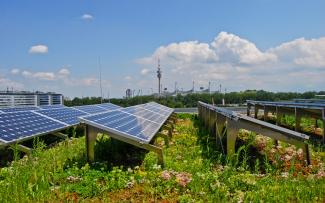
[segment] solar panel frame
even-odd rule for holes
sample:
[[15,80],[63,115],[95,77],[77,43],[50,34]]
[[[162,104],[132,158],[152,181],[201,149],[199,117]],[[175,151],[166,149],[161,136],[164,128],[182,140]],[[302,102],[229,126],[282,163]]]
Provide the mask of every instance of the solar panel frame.
[[[64,129],[68,127],[67,125],[50,118],[44,116],[37,113],[33,111],[18,111],[20,112],[15,112],[0,114],[0,142],[6,145],[12,144],[17,142],[21,142],[27,140],[31,138],[36,137],[53,132],[56,132]],[[11,136],[11,139],[6,139],[6,137]],[[5,135],[6,132],[11,133],[11,134]],[[10,122],[8,125],[5,121]]]

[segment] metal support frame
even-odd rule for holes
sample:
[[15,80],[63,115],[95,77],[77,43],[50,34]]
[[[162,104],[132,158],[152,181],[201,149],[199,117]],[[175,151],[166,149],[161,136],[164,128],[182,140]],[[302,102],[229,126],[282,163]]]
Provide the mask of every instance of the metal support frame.
[[30,148],[20,144],[17,144],[10,146],[16,150],[21,151],[27,154],[27,155],[31,155],[33,150],[33,149]]
[[68,135],[64,134],[60,132],[53,132],[55,133],[50,133],[53,135],[62,139],[68,139],[69,138]]
[[247,115],[250,115],[249,112],[253,105],[255,111],[254,118],[257,118],[258,112],[258,111],[262,106],[264,109],[264,121],[266,117],[266,111],[268,112],[267,108],[275,108],[276,116],[276,124],[279,125],[281,124],[281,118],[285,115],[293,115],[295,118],[296,125],[295,126],[295,131],[300,132],[301,132],[301,118],[304,117],[314,118],[317,123],[317,119],[321,119],[323,123],[323,131],[322,135],[323,139],[323,143],[325,144],[325,108],[321,109],[322,108],[314,109],[316,108],[307,109],[309,108],[304,108],[297,106],[279,106],[274,104],[274,106],[270,106],[264,105],[261,103],[258,104],[251,101],[250,103],[247,103]]
[[[100,129],[86,124],[86,142],[87,156],[87,160],[92,163],[95,159],[95,155],[94,150],[97,137],[99,133],[107,134],[109,136],[113,138],[121,141],[135,146],[144,149],[155,152],[157,154],[158,158],[158,164],[164,167],[164,163],[163,152],[162,148],[161,148],[150,143],[139,142],[129,138],[125,137],[109,132]],[[164,138],[168,146],[169,144],[169,137],[161,133],[157,133],[156,137],[157,136],[160,136]]]
[[[272,124],[249,117],[248,116],[238,115],[234,118],[234,115],[232,114],[228,116],[224,113],[220,114],[217,110],[209,109],[212,107],[205,106],[199,102],[198,106],[199,112],[199,118],[203,121],[205,126],[209,128],[213,126],[215,128],[215,132],[216,136],[220,138],[221,141],[221,136],[225,134],[222,132],[226,127],[227,145],[227,155],[232,156],[235,152],[235,145],[239,129],[246,129],[269,137],[274,139],[275,141],[279,140],[291,144],[295,145],[303,150],[307,165],[311,164],[310,163],[310,158],[309,145],[305,141],[310,137],[298,136],[296,132],[279,127],[277,127]],[[280,111],[276,108],[275,110],[278,116],[282,115]],[[256,115],[259,107],[255,106],[255,115]],[[277,119],[277,125],[279,122]],[[214,114],[212,112],[213,110]]]

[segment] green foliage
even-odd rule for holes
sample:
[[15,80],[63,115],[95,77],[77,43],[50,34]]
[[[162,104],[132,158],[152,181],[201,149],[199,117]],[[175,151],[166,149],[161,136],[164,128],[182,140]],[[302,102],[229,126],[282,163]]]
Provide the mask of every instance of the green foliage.
[[[119,202],[152,202],[166,200],[170,202],[290,202],[323,202],[325,194],[325,181],[322,158],[315,159],[320,164],[305,168],[309,173],[297,169],[293,161],[288,170],[275,166],[267,154],[257,156],[258,151],[252,151],[252,148],[258,148],[262,143],[258,135],[250,132],[242,131],[239,137],[240,143],[237,147],[237,153],[232,160],[227,159],[217,147],[216,140],[206,132],[200,130],[198,121],[194,116],[184,115],[179,115],[179,122],[176,126],[174,134],[168,148],[162,144],[162,139],[158,139],[156,144],[162,145],[164,149],[165,169],[157,164],[157,155],[152,152],[139,153],[137,149],[111,139],[104,135],[99,136],[95,147],[97,158],[96,163],[88,164],[85,159],[85,142],[84,137],[74,138],[64,141],[52,148],[44,150],[44,144],[38,140],[34,141],[35,152],[30,156],[14,161],[11,165],[0,170],[0,202],[80,202],[86,201]],[[133,155],[138,158],[137,162],[130,160]],[[268,142],[264,149],[271,147]]]
[[[196,107],[198,101],[202,101],[208,103],[212,103],[213,100],[217,104],[222,104],[222,100],[224,97],[227,104],[242,104],[246,102],[246,100],[263,100],[268,101],[291,100],[297,98],[307,99],[314,98],[315,95],[320,93],[314,92],[297,93],[295,92],[269,92],[262,90],[245,90],[247,91],[234,92],[230,92],[225,94],[221,93],[215,93],[211,94],[205,93],[199,94],[195,93],[186,95],[168,96],[158,98],[152,95],[136,96],[132,98],[126,99],[119,99],[115,98],[109,100],[104,98],[103,102],[111,102],[117,105],[123,106],[123,107],[135,105],[152,101],[154,101],[173,108]],[[82,98],[74,98],[73,100],[69,100],[65,101],[65,105],[70,106],[82,105],[93,104],[97,104],[101,102],[100,97],[86,97]]]

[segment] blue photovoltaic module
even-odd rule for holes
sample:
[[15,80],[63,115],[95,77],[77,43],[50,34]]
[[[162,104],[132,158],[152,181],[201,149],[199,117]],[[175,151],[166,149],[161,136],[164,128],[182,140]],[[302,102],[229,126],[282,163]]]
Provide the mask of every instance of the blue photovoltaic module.
[[23,111],[19,112],[6,113],[0,114],[0,140],[5,143],[9,143],[42,134],[44,134],[66,128],[67,126],[59,122],[49,118],[43,116],[31,111]]

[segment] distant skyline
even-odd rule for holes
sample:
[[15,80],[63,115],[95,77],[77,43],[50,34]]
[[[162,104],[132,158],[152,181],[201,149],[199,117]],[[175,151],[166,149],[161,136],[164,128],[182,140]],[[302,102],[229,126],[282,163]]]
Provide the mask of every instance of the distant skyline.
[[144,95],[158,90],[156,75],[157,61],[159,56],[162,72],[162,85],[173,92],[175,82],[185,90],[191,89],[194,80],[197,91],[201,85],[207,88],[210,80],[213,89],[218,89],[220,84],[229,91],[237,91],[249,89],[262,89],[270,91],[315,91],[325,90],[325,1],[280,1],[261,0],[239,1],[197,1],[193,0],[135,1],[114,1],[94,0],[48,1],[33,0],[27,1],[1,0],[0,7],[0,90],[10,89],[36,91],[55,91],[71,98],[85,96],[100,96],[99,79],[99,56],[101,60],[103,97],[123,97],[127,88],[138,90],[142,89]]

